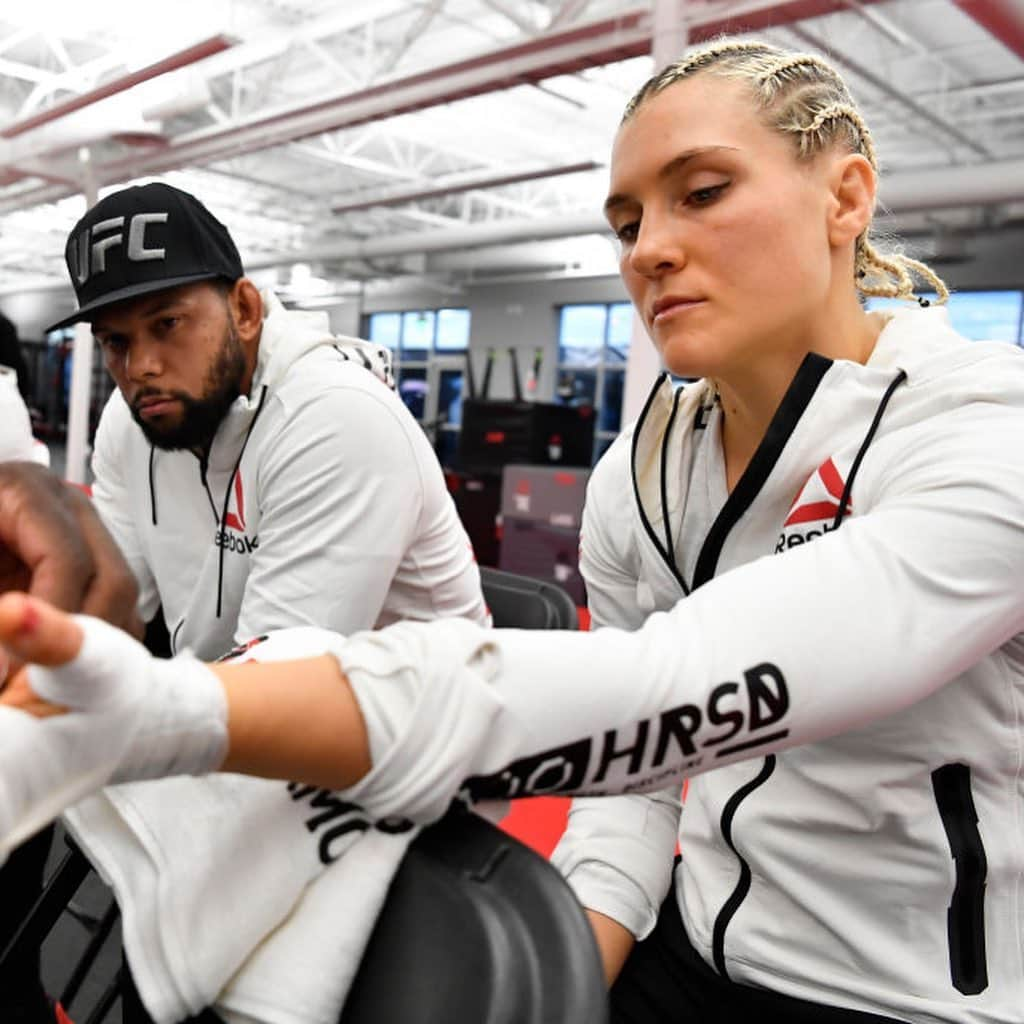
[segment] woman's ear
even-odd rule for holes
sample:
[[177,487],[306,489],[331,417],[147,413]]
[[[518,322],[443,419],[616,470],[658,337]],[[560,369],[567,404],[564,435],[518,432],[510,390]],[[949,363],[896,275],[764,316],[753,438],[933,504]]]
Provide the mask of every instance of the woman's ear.
[[261,332],[263,317],[262,299],[259,291],[251,280],[244,277],[236,281],[229,294],[228,300],[240,341],[244,344],[257,340]]
[[868,160],[862,154],[846,154],[835,162],[829,173],[829,184],[831,195],[828,212],[828,235],[830,243],[837,248],[852,243],[869,226],[874,212],[877,182],[876,174]]

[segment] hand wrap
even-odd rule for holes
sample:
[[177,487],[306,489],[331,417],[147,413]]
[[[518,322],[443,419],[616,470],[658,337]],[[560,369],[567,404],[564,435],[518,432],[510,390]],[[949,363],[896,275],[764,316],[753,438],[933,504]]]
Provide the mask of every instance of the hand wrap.
[[32,689],[45,700],[70,708],[68,713],[40,719],[9,707],[0,707],[0,861],[13,848],[81,798],[109,784],[177,774],[200,774],[218,768],[227,750],[227,705],[219,679],[204,665],[187,655],[168,661],[154,658],[130,636],[95,618],[75,616],[85,636],[78,656],[60,667],[30,666],[27,671]]

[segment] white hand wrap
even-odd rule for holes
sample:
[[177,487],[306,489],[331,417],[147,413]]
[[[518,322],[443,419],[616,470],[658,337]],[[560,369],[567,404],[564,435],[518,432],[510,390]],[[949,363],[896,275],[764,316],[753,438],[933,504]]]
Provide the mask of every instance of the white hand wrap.
[[77,658],[58,668],[29,667],[31,688],[42,698],[72,709],[66,714],[40,719],[9,708],[0,708],[0,862],[7,852],[81,798],[105,785],[174,774],[198,774],[216,769],[225,758],[227,743],[227,704],[219,680],[205,665],[186,655],[169,661],[155,659],[131,637],[94,618],[75,617],[86,636]]

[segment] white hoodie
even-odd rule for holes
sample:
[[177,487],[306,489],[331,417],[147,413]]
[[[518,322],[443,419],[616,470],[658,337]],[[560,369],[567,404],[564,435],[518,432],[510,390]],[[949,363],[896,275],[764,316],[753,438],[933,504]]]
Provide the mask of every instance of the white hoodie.
[[34,461],[44,465],[49,465],[49,453],[45,446],[33,438],[31,427],[30,416],[18,390],[15,371],[5,366],[0,366],[0,461],[23,460]]
[[[191,453],[152,449],[117,391],[110,399],[97,432],[94,459],[96,505],[140,581],[140,613],[148,620],[162,603],[175,651],[191,648],[201,658],[216,659],[237,643],[283,627],[317,625],[345,634],[398,620],[458,616],[484,625],[488,619],[473,554],[426,437],[391,388],[388,351],[360,340],[330,336],[325,315],[286,311],[272,294],[264,293],[266,314],[251,395],[238,398],[215,436],[206,467]],[[125,947],[138,989],[154,1021],[174,1022],[212,1003],[231,1024],[328,1024],[335,1019],[394,871],[412,834],[370,829],[356,811],[323,791],[276,782],[215,775],[109,788],[68,811],[67,822],[100,873],[114,888],[123,914]]]
[[[705,385],[656,388],[639,423],[618,440],[592,474],[582,534],[583,565],[596,621],[626,626],[573,634],[479,629],[467,623],[403,624],[348,639],[337,655],[356,692],[374,753],[374,770],[345,795],[374,817],[404,813],[421,822],[439,815],[459,788],[478,800],[550,792],[639,794],[691,779],[679,839],[684,857],[674,883],[690,940],[708,963],[730,979],[808,1000],[925,1024],[1021,1024],[1024,1002],[1024,386],[1022,353],[1004,344],[969,343],[952,331],[942,310],[907,310],[887,324],[867,365],[807,357],[742,479],[727,494],[719,434],[722,421]],[[671,808],[632,798],[591,803],[560,857],[586,904],[594,893],[643,921],[667,891],[676,824]]]
[[346,633],[399,620],[457,616],[486,621],[478,570],[429,442],[386,381],[390,375],[389,352],[361,340],[331,337],[325,313],[287,311],[271,292],[263,295],[265,314],[251,394],[237,398],[214,438],[205,466],[192,452],[157,450],[148,443],[119,392],[112,394],[97,430],[93,459],[95,504],[139,580],[142,620],[148,621],[161,603],[175,652],[188,648],[204,659],[220,657],[240,639],[288,626],[315,625]]

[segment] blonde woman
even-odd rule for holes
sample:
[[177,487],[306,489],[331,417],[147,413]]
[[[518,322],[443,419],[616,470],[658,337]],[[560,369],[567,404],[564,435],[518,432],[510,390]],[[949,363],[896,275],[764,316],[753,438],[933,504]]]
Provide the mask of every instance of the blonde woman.
[[[400,625],[346,639],[311,630],[280,632],[241,656],[264,664],[155,663],[127,637],[90,619],[74,620],[17,594],[0,600],[0,637],[18,656],[51,665],[18,674],[4,699],[45,718],[0,708],[0,836],[13,843],[88,789],[112,781],[221,768],[342,788],[371,815],[436,819],[454,794],[487,799],[558,791],[606,798],[578,802],[558,858],[595,922],[618,1021],[746,1020],[1019,1024],[1024,1000],[1024,463],[1024,365],[1011,347],[967,342],[953,332],[941,307],[866,314],[861,295],[913,297],[915,275],[943,300],[946,288],[925,266],[878,252],[870,240],[878,168],[871,136],[837,73],[817,57],[730,41],[692,53],[648,82],[629,105],[614,146],[607,217],[621,244],[621,273],[669,371],[702,379],[680,391],[659,380],[638,422],[623,433],[593,474],[581,544],[596,633],[571,635],[482,630],[464,621]],[[679,835],[683,861],[672,867],[681,779],[692,780]]]

